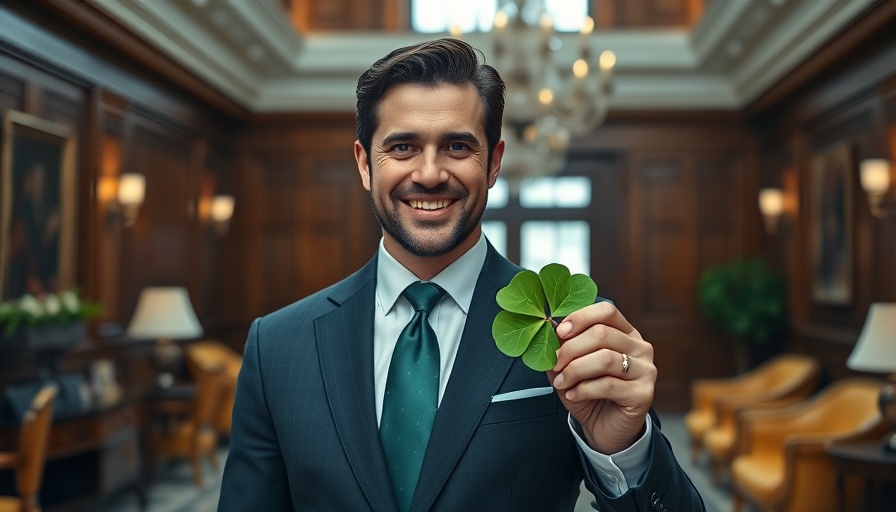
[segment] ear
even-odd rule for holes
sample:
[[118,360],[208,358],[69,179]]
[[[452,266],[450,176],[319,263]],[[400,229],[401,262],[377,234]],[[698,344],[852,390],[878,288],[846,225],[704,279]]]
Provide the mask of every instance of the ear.
[[360,142],[357,139],[354,143],[354,154],[361,179],[362,184],[367,191],[371,191],[370,172],[367,153],[364,149]]
[[501,163],[505,148],[505,144],[503,140],[500,140],[496,145],[492,153],[491,161],[489,166],[488,179],[488,187],[491,188],[495,185],[497,179],[500,173]]

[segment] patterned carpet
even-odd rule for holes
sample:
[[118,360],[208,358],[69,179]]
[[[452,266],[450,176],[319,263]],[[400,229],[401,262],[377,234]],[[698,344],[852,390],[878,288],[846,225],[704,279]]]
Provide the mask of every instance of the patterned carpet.
[[[160,466],[157,470],[157,482],[149,491],[149,504],[147,512],[214,512],[217,506],[223,466],[227,453],[225,448],[219,452],[219,468],[215,471],[204,465],[205,486],[201,491],[193,485],[189,465],[185,462],[178,462]],[[677,459],[703,496],[708,512],[727,512],[731,510],[731,498],[725,487],[712,485],[705,462],[700,463],[696,466],[691,465],[688,452],[687,438],[681,414],[660,414],[664,433],[671,442]],[[87,512],[135,512],[140,510],[137,498],[131,493],[116,495],[90,508]],[[583,488],[583,493],[577,504],[575,512],[586,512],[591,510],[590,503],[593,498],[588,491]]]

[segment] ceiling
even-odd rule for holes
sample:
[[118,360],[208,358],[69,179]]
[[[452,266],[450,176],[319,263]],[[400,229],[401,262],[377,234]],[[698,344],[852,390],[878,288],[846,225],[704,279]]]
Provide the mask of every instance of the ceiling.
[[[383,33],[299,34],[273,1],[215,0],[87,0],[251,112],[348,112],[354,109],[356,80],[369,65],[395,48],[436,36],[411,33]],[[740,109],[748,105],[872,6],[876,0],[715,0],[707,3],[703,16],[693,29],[643,30],[619,29],[596,32],[592,40],[596,53],[608,48],[616,53],[617,60],[611,109],[640,110],[673,109]],[[463,37],[491,59],[488,34],[468,34]],[[573,60],[571,39],[557,60]]]

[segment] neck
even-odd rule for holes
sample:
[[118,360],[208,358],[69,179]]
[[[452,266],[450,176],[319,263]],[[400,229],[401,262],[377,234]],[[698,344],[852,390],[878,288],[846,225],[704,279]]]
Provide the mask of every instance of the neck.
[[462,243],[447,253],[437,256],[428,257],[415,255],[406,249],[389,236],[384,236],[384,246],[390,255],[394,258],[418,278],[423,281],[430,280],[466,253],[478,242],[482,232],[478,227]]

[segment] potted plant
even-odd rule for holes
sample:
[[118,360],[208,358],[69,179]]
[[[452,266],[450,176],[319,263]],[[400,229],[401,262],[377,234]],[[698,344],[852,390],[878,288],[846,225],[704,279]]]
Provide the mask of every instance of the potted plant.
[[69,290],[56,294],[47,294],[40,296],[27,294],[20,298],[0,303],[0,348],[23,348],[40,352],[45,351],[62,352],[85,337],[84,320],[99,313],[100,309],[98,304],[81,300],[75,290]]
[[760,258],[746,258],[707,268],[700,276],[698,290],[700,310],[709,321],[719,326],[732,337],[734,344],[735,367],[739,373],[749,369],[753,345],[769,345],[782,333],[786,324],[786,304],[785,281],[781,275],[772,269]]

